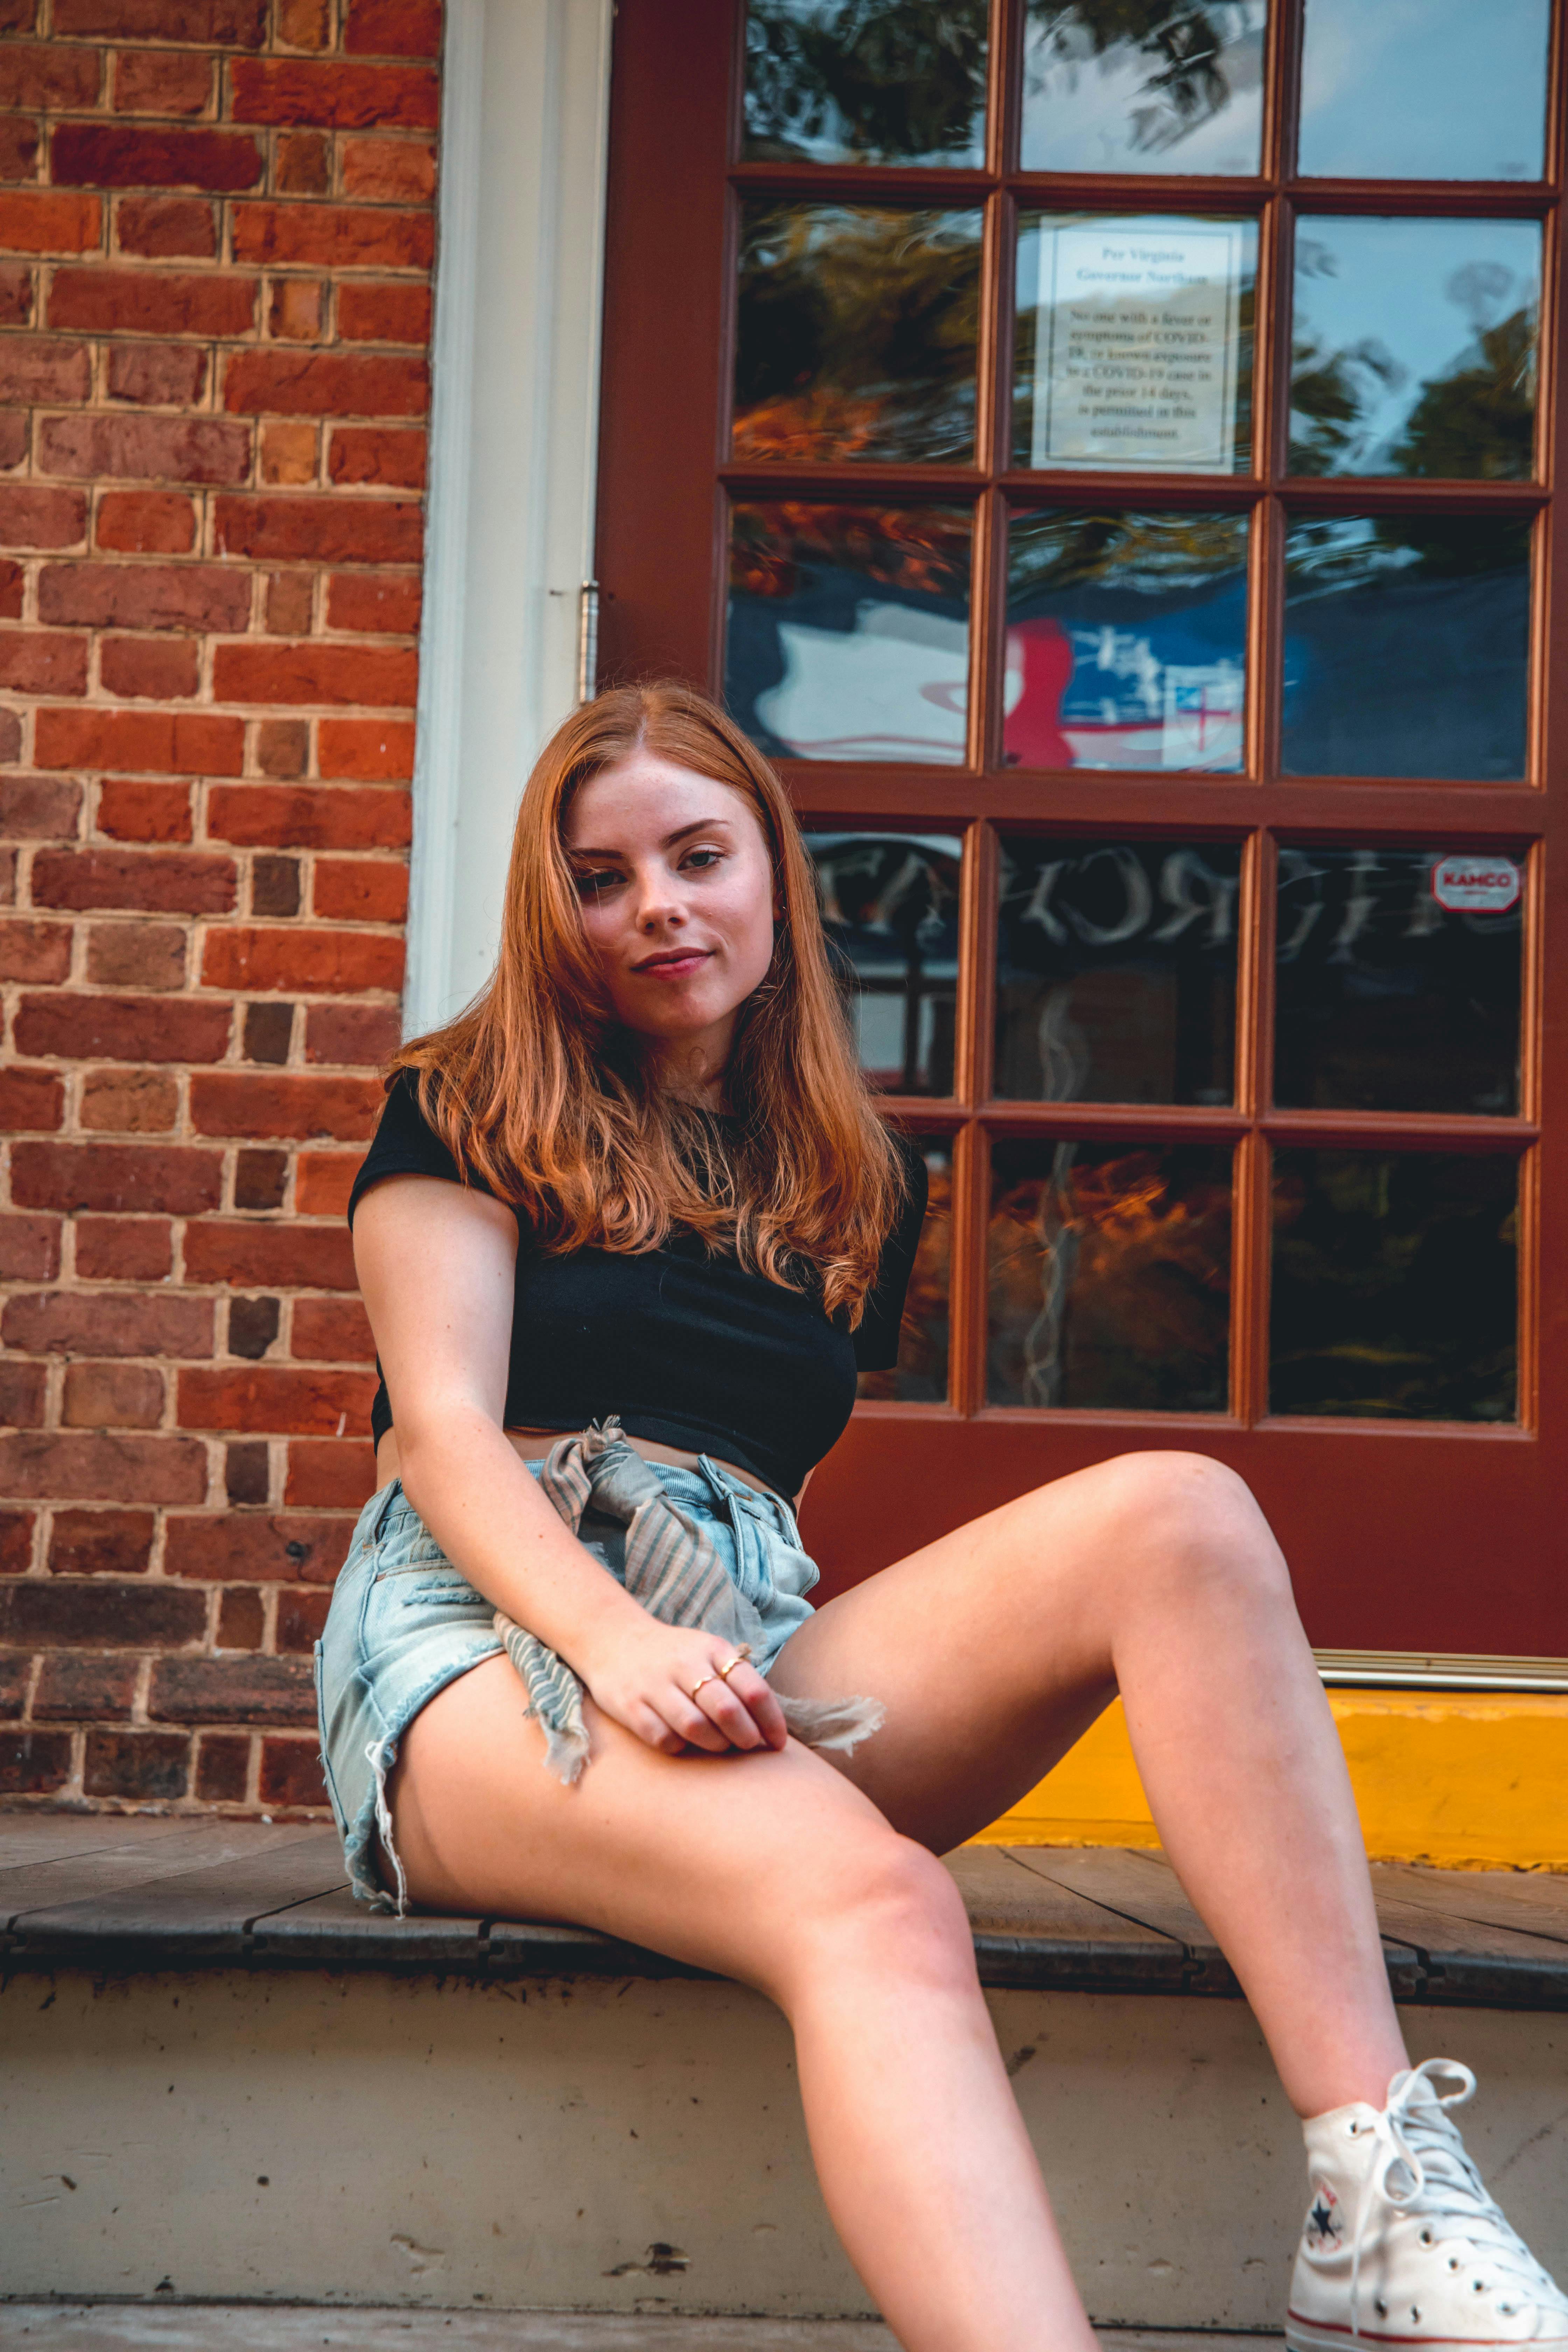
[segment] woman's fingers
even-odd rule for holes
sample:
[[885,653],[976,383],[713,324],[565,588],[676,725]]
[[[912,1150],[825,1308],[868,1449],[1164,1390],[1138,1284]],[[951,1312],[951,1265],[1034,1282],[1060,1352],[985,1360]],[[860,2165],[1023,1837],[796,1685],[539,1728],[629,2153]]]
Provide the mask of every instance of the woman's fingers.
[[749,1662],[742,1661],[725,1679],[731,1695],[745,1708],[766,1745],[780,1749],[786,1744],[787,1731],[778,1700],[763,1675]]
[[741,1749],[752,1749],[765,1744],[763,1734],[747,1707],[739,1696],[731,1692],[724,1680],[715,1674],[712,1680],[704,1684],[697,1702],[710,1721],[723,1734],[726,1743]]

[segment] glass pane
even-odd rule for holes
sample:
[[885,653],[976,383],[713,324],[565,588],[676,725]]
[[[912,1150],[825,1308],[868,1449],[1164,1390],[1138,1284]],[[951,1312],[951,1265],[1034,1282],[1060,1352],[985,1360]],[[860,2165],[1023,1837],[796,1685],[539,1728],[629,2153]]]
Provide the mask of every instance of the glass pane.
[[967,698],[971,509],[966,507],[871,508],[791,501],[736,503],[732,509],[725,692],[738,722],[773,757],[960,764],[964,758]]
[[1014,406],[1015,460],[1019,465],[1052,470],[1079,468],[1230,473],[1249,466],[1256,227],[1251,220],[1021,215],[1017,258]]
[[898,1365],[890,1370],[861,1372],[857,1391],[862,1397],[943,1403],[947,1397],[952,1200],[952,1149],[946,1142],[930,1139],[923,1147],[929,1183],[928,1206],[909,1287],[900,1330]]
[[973,456],[981,214],[763,200],[743,205],[740,257],[733,446],[735,457],[749,459],[867,459],[967,463]]
[[1517,1416],[1517,1164],[1513,1160],[1473,1155],[1291,1149],[1276,1151],[1269,1409],[1277,1413],[1501,1422]]
[[1127,5],[1127,0],[1028,0],[1026,16],[1022,163],[1025,170],[1132,173],[1142,172],[1250,174],[1259,171],[1265,0],[1173,0],[1173,5]]
[[1030,767],[1236,771],[1243,765],[1247,518],[1221,513],[1102,514],[1046,509],[1015,514],[1009,535],[1008,614],[1004,737],[1005,762]]
[[1522,180],[1541,177],[1543,164],[1549,0],[1488,0],[1484,10],[1466,0],[1306,0],[1299,168],[1304,174],[1342,177]]
[[1291,773],[1516,780],[1524,774],[1530,583],[1528,523],[1476,516],[1387,516],[1376,518],[1293,518],[1287,531],[1283,765]]
[[1223,1411],[1227,1403],[1231,1153],[1217,1147],[1090,1143],[1009,1139],[994,1140],[988,1247],[990,1302],[986,1393],[991,1403],[1076,1408]]
[[1238,845],[1160,842],[1082,842],[1011,835],[1002,839],[994,1092],[1005,1098],[1227,1105],[1233,1099]]
[[745,158],[838,163],[978,166],[984,163],[988,0],[751,0],[747,14],[746,68],[742,152]]
[[961,839],[952,836],[859,833],[809,833],[805,838],[816,866],[821,907],[835,969],[850,1003],[862,1069],[881,1091],[949,1096],[952,1093]]
[[1370,474],[1500,479],[1529,478],[1533,467],[1541,231],[1533,221],[1301,217],[1296,239],[1289,464],[1300,474]]
[[1283,1107],[1512,1115],[1518,1110],[1521,950],[1521,868],[1510,857],[1360,846],[1337,848],[1281,848],[1279,858],[1274,1100]]

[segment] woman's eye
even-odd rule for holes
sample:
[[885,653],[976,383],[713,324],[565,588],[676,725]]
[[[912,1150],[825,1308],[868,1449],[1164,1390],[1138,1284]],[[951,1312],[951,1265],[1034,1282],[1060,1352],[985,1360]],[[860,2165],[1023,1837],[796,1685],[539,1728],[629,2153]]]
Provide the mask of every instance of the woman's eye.
[[715,865],[721,861],[722,853],[713,849],[702,849],[690,854],[686,861],[689,866],[702,861],[704,866]]
[[591,873],[580,873],[576,877],[576,886],[581,895],[587,896],[602,895],[605,889],[612,886],[619,878],[609,870]]

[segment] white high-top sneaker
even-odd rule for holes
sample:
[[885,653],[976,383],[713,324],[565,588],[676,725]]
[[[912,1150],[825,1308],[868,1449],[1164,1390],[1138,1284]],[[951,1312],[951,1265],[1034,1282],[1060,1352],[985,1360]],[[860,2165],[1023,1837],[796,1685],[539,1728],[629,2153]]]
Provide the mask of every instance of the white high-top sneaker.
[[[1529,2346],[1542,2352],[1568,2352],[1568,2299],[1537,2262],[1486,2190],[1447,2109],[1470,2098],[1476,2078],[1464,2065],[1437,2058],[1394,2076],[1383,2112],[1359,2102],[1305,2123],[1312,2196],[1294,2270],[1285,2337],[1291,2352],[1342,2352],[1358,2343],[1422,2347],[1422,2352],[1476,2352],[1479,2347]],[[1459,2087],[1444,2096],[1434,2086],[1435,2074],[1458,2079]]]

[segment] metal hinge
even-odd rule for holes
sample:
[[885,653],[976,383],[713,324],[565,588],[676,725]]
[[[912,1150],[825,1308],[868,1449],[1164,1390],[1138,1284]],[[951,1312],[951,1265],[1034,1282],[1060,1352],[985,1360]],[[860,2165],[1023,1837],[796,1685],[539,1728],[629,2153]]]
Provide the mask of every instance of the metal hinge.
[[577,699],[580,705],[593,698],[597,689],[597,647],[599,604],[599,588],[596,581],[591,579],[583,583],[579,593]]

